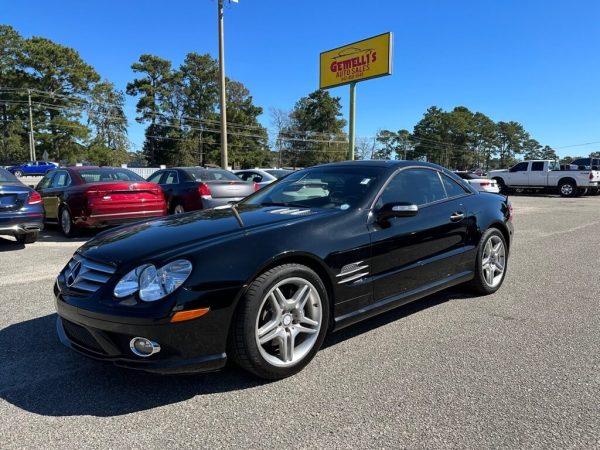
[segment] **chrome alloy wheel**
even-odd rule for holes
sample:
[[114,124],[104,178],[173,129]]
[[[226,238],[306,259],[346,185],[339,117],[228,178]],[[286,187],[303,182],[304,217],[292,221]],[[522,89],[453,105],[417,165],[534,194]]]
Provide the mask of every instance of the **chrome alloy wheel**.
[[573,193],[574,188],[573,187],[571,184],[566,183],[562,185],[560,189],[563,196],[571,196]]
[[502,239],[498,236],[492,235],[485,244],[482,259],[482,267],[484,282],[490,287],[497,287],[502,281],[506,264],[506,251]]
[[182,205],[178,204],[174,207],[173,214],[177,215],[178,214],[183,214],[185,211],[184,207]]
[[260,355],[273,366],[282,367],[292,366],[300,361],[310,352],[318,338],[322,323],[322,303],[319,293],[311,283],[304,279],[294,277],[285,279],[279,282],[266,294],[260,307],[255,326],[255,336]]

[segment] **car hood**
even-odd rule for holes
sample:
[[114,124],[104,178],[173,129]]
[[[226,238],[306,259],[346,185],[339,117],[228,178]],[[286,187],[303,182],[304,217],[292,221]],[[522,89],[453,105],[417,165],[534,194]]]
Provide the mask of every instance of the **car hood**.
[[163,259],[190,249],[201,247],[223,239],[231,239],[242,236],[249,231],[267,227],[288,225],[292,222],[311,220],[326,215],[344,213],[336,209],[316,209],[289,207],[279,207],[239,206],[237,210],[242,221],[243,227],[237,220],[231,208],[207,210],[172,216],[123,226],[103,232],[82,246],[78,251],[81,255],[100,262],[112,263],[118,266],[147,259]]

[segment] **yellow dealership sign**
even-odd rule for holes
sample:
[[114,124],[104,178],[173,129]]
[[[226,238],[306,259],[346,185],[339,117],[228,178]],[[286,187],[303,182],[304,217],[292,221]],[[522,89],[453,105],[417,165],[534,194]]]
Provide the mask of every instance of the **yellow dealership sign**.
[[320,88],[324,89],[373,78],[392,74],[392,33],[385,33],[380,35],[324,52],[320,54]]

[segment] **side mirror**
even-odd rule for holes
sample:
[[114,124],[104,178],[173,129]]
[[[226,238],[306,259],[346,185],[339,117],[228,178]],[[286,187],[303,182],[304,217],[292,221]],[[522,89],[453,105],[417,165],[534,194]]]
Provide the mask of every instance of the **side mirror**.
[[378,210],[376,216],[378,222],[385,222],[391,218],[400,217],[410,217],[415,216],[418,212],[418,206],[414,204],[402,202],[403,203],[390,203],[386,204]]

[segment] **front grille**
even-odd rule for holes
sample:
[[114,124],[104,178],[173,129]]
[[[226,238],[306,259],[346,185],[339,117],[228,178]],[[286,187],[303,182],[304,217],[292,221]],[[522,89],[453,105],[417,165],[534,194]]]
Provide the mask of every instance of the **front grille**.
[[115,267],[107,264],[95,262],[76,254],[69,262],[65,272],[65,282],[70,289],[91,293],[95,292],[105,283],[109,280],[116,270]]
[[93,351],[99,353],[105,353],[101,346],[97,342],[90,332],[83,327],[75,324],[64,319],[62,319],[63,327],[68,338],[73,342],[85,348]]

